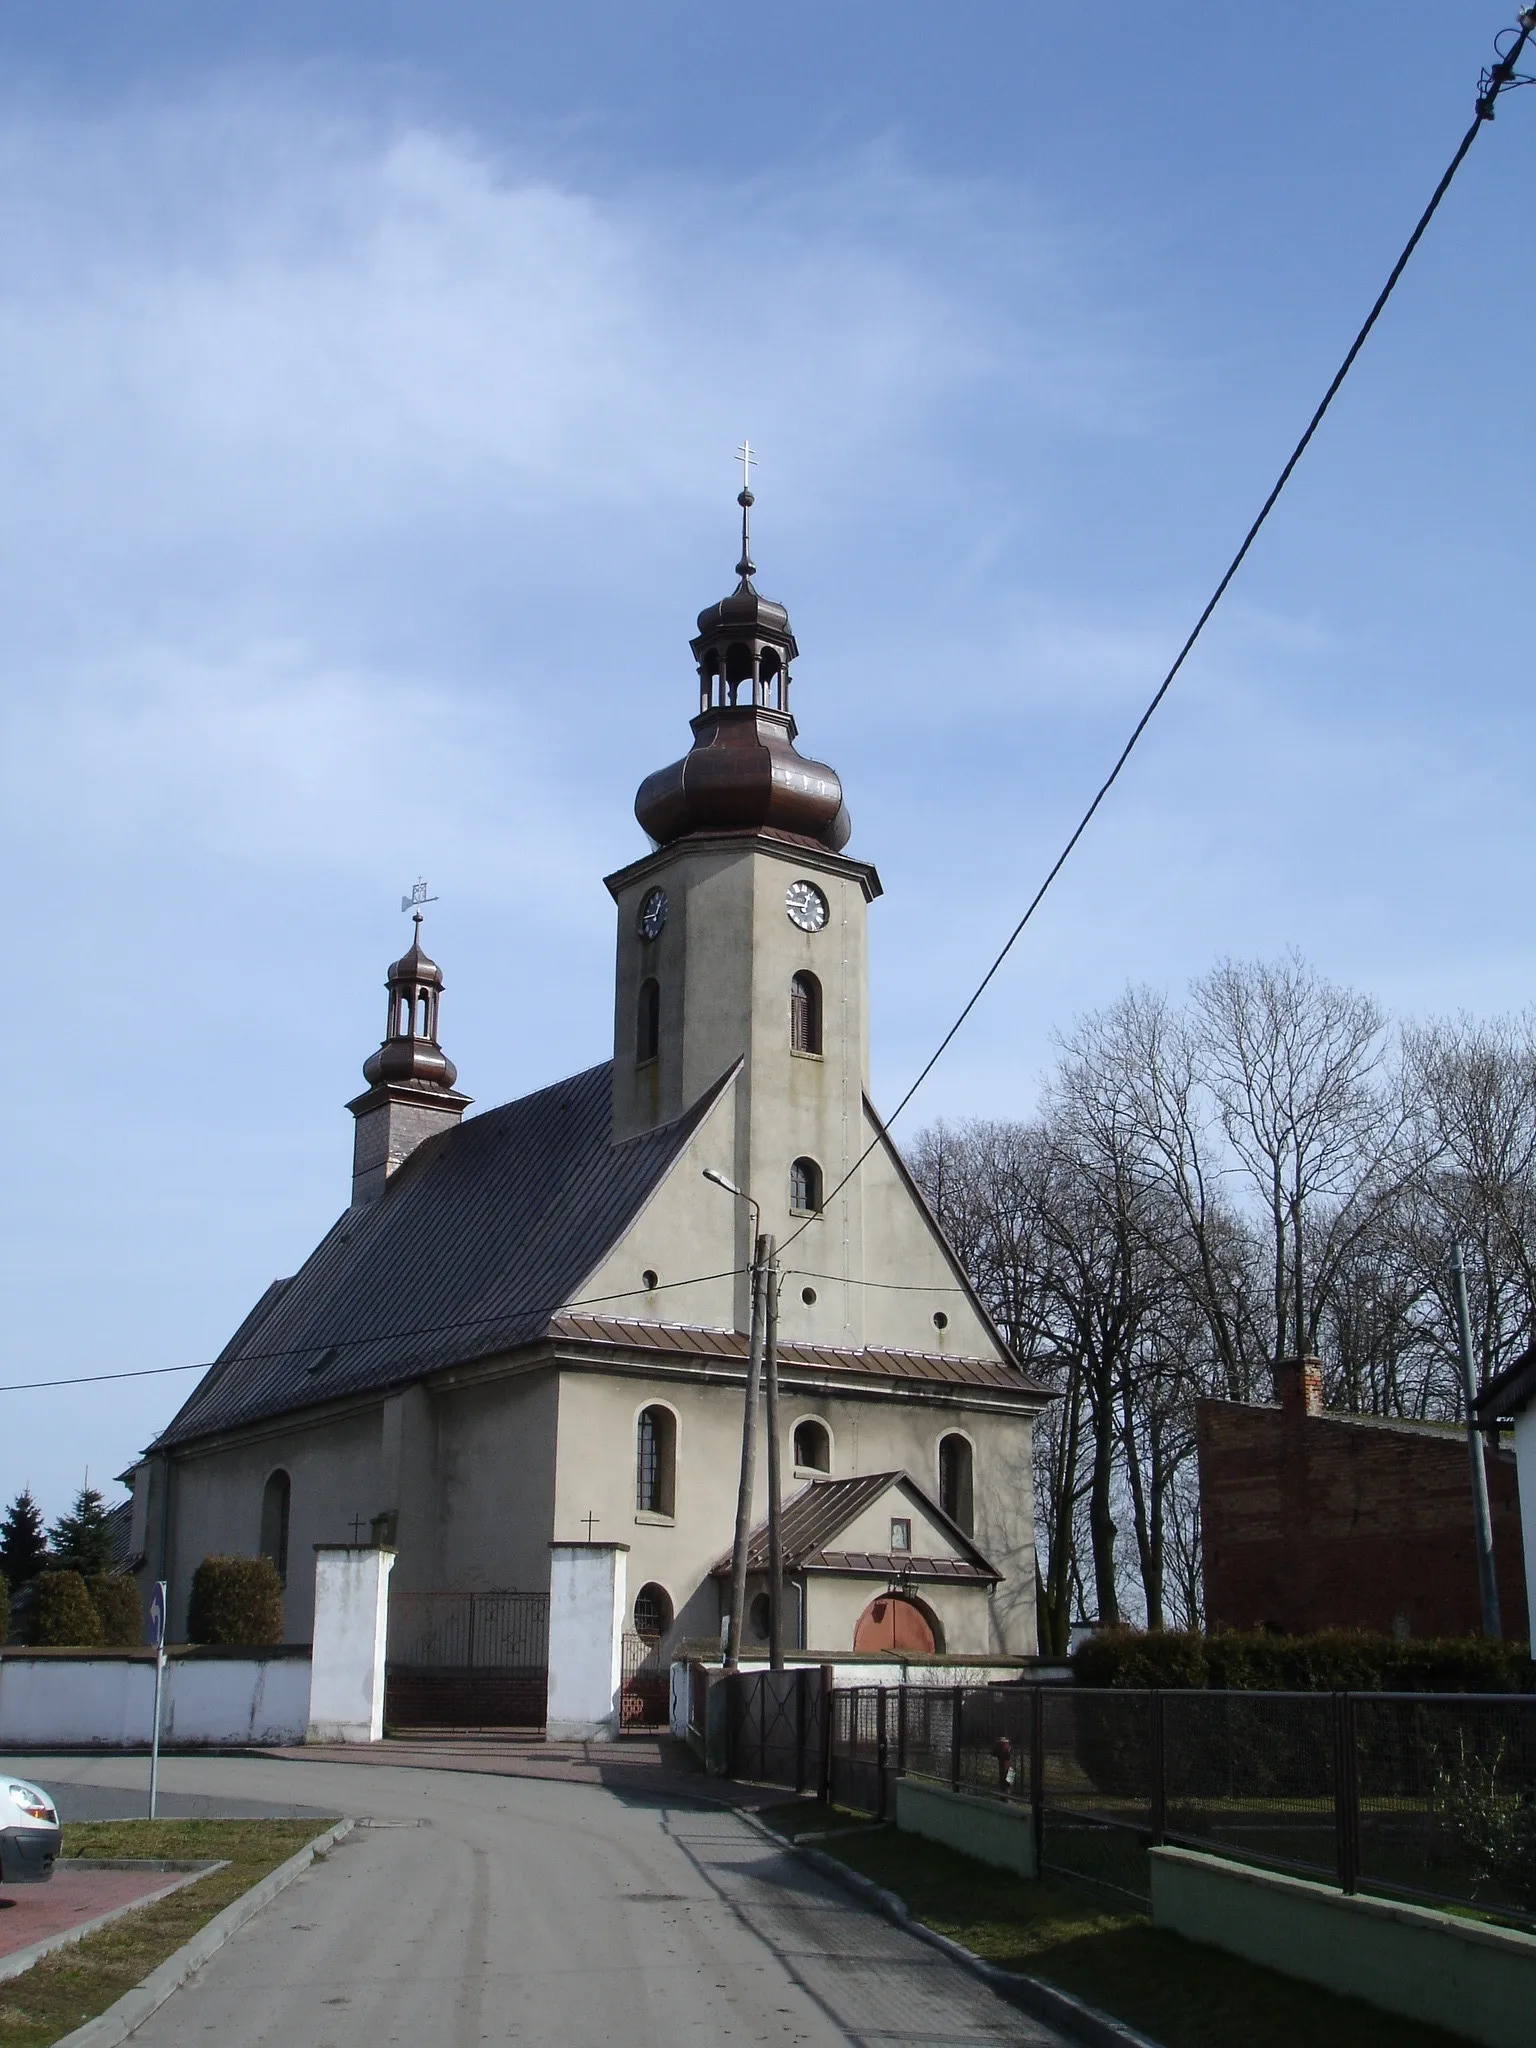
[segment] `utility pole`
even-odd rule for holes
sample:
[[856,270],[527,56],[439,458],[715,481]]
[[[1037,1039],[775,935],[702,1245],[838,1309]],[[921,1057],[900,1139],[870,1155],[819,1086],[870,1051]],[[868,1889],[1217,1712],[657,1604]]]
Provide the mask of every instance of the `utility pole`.
[[782,1542],[781,1449],[779,1425],[777,1338],[779,1280],[776,1241],[772,1235],[765,1235],[759,1242],[766,1249],[763,1261],[766,1403],[766,1423],[768,1442],[768,1539],[769,1545],[770,1669],[783,1670],[783,1553]]
[[765,1259],[772,1240],[761,1235],[756,1238],[751,1276],[751,1314],[739,1489],[732,1557],[730,1617],[725,1669],[738,1669],[744,1628],[747,1555],[755,1477],[757,1418],[765,1333]]
[[1465,1406],[1483,1635],[1490,1640],[1500,1639],[1502,1632],[1482,1434],[1475,1412],[1476,1389],[1471,1332],[1463,1258],[1459,1241],[1453,1241],[1451,1252],[1451,1275],[1456,1312],[1463,1393]]

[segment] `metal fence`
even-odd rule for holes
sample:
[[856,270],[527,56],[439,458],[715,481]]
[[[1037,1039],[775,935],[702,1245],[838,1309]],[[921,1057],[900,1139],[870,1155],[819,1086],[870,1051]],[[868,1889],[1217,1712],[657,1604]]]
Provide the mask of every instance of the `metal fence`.
[[386,1722],[396,1727],[539,1727],[546,1720],[549,1598],[545,1593],[435,1591],[391,1594],[386,1659]]
[[731,1673],[716,1681],[724,1690],[724,1729],[728,1775],[798,1791],[823,1789],[826,1702],[829,1698],[819,1667],[801,1667],[779,1671],[765,1670]]
[[835,1803],[884,1818],[890,1810],[894,1778],[907,1774],[1032,1807],[1039,1868],[1145,1901],[1151,1889],[1147,1850],[1160,1842],[1191,1847],[1381,1895],[1479,1907],[1536,1924],[1536,1696],[1346,1694],[1112,1690],[1017,1685],[972,1689],[919,1687],[838,1689],[829,1700],[826,1787]]
[[664,1729],[669,1725],[670,1664],[662,1660],[659,1640],[627,1631],[622,1638],[620,1709],[620,1728],[626,1731],[646,1731]]

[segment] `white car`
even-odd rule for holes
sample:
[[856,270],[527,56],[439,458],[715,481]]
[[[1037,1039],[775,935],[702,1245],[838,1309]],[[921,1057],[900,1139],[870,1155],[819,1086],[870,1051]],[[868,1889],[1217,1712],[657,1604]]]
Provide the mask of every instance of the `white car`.
[[51,1878],[61,1843],[61,1831],[54,1801],[43,1790],[25,1781],[0,1777],[5,1796],[0,1799],[0,1884],[10,1886],[45,1882]]

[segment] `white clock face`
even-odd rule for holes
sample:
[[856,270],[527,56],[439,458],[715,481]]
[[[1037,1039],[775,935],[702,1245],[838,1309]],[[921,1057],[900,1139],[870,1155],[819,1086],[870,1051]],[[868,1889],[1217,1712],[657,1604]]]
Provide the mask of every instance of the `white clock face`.
[[827,924],[829,912],[826,898],[816,886],[807,880],[801,879],[791,884],[786,894],[786,909],[791,922],[803,931],[816,932]]
[[668,913],[668,900],[664,890],[658,887],[652,889],[643,900],[638,917],[638,930],[641,937],[647,940],[653,940],[658,937],[665,925]]

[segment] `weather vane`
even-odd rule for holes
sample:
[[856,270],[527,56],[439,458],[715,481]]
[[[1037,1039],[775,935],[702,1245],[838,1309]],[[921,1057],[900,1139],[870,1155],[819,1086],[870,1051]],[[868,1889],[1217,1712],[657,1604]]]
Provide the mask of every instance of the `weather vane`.
[[427,903],[439,900],[439,898],[428,893],[428,885],[425,879],[419,878],[412,886],[410,894],[401,898],[401,912],[409,911]]

